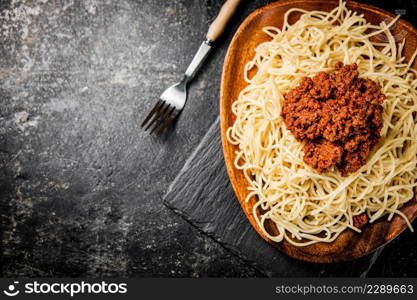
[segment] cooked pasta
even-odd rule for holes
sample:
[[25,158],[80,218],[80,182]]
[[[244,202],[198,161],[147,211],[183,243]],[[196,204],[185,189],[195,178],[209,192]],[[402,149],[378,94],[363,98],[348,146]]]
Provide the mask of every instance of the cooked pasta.
[[[260,227],[268,238],[277,242],[285,240],[296,246],[303,246],[319,242],[332,242],[347,228],[360,232],[353,224],[353,217],[366,213],[370,223],[386,215],[390,221],[395,213],[407,219],[399,209],[413,197],[417,181],[417,71],[411,67],[417,53],[407,62],[401,54],[405,41],[397,42],[389,29],[399,18],[373,26],[362,16],[347,8],[345,2],[340,1],[339,6],[330,12],[301,10],[296,8],[287,11],[282,29],[267,26],[263,30],[272,39],[257,46],[255,57],[246,64],[244,78],[248,83],[231,107],[236,119],[234,123],[227,131],[227,140],[238,147],[235,157],[235,167],[242,171],[248,183],[248,195],[246,200],[255,199],[256,203],[253,207],[253,213]],[[321,71],[332,72],[339,61],[345,64],[357,64],[360,77],[368,78],[379,84],[386,98],[383,104],[383,122],[380,141],[370,154],[365,165],[355,172],[343,177],[337,169],[323,174],[318,173],[303,161],[303,144],[295,139],[282,120],[281,112],[285,94],[297,85],[303,77],[311,77]],[[300,19],[293,24],[288,24],[289,14],[301,13]],[[268,230],[267,223],[275,226],[276,230]]]

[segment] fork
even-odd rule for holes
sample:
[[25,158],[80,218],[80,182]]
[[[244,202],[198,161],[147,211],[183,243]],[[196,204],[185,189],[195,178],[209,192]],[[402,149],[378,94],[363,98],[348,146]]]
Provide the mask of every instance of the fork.
[[179,116],[185,105],[187,98],[187,91],[188,85],[192,80],[212,49],[215,41],[218,39],[225,29],[227,23],[234,13],[240,1],[241,0],[227,0],[223,5],[219,13],[209,28],[206,36],[206,40],[203,42],[186,70],[183,78],[180,82],[173,85],[166,89],[161,95],[159,100],[146,117],[141,125],[141,126],[145,131],[151,129],[150,134],[155,132],[158,136],[162,132]]

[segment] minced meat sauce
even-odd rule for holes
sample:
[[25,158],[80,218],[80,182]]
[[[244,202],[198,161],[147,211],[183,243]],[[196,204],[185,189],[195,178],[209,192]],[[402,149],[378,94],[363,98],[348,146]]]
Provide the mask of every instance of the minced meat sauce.
[[367,156],[373,147],[378,143],[382,126],[382,115],[383,109],[382,104],[385,99],[378,84],[369,79],[358,78],[357,64],[345,65],[338,61],[335,73],[330,74],[321,72],[311,78],[304,77],[299,85],[285,94],[282,112],[282,116],[285,124],[298,141],[305,141],[304,152],[304,161],[320,173],[325,173],[336,167],[340,170],[343,176],[355,171],[365,164]]

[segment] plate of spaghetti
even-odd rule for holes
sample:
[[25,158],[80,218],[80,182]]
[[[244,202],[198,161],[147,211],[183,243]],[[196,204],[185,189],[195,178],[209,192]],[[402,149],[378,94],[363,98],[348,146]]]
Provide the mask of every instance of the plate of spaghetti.
[[386,244],[407,228],[413,230],[413,221],[417,215],[416,187],[417,183],[417,31],[412,25],[392,14],[375,7],[351,1],[325,1],[283,0],[258,9],[242,23],[232,40],[226,56],[222,74],[220,115],[223,151],[229,177],[238,200],[249,221],[261,237],[286,254],[300,260],[325,263],[350,260],[367,254]]

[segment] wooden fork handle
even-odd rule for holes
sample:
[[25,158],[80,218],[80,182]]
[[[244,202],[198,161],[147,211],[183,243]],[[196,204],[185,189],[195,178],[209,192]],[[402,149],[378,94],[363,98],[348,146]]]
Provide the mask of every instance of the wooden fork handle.
[[206,36],[209,40],[213,41],[217,40],[224,31],[225,28],[227,23],[231,18],[236,10],[237,7],[240,2],[240,0],[227,0],[223,5],[219,13],[215,19],[212,23],[209,28]]

